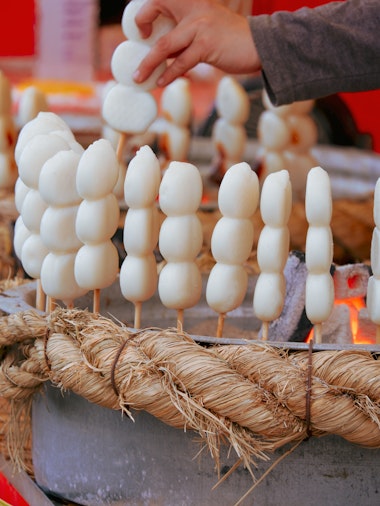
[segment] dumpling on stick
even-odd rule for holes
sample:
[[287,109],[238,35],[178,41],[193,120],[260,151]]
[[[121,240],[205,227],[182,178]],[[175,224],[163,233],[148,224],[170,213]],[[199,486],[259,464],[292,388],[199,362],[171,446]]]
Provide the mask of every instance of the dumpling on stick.
[[333,256],[333,240],[330,225],[332,214],[332,206],[331,187],[328,173],[322,168],[318,166],[311,169],[307,178],[305,204],[307,220],[309,224],[306,240],[305,257],[306,266],[308,270],[306,281],[305,302],[306,315],[313,324],[315,332],[315,342],[320,343],[322,339],[322,325],[330,316],[334,303],[334,287],[333,278],[330,272]]
[[162,223],[159,235],[159,249],[166,262],[159,275],[158,290],[161,301],[166,307],[177,310],[177,320],[178,328],[182,327],[184,309],[192,307],[197,303],[201,295],[202,285],[201,274],[195,260],[200,251],[203,241],[203,235],[202,226],[197,213],[201,201],[203,188],[201,175],[196,166],[186,162],[171,162],[162,179],[159,191],[159,204],[166,217]]
[[213,231],[211,242],[211,251],[216,262],[209,275],[206,292],[206,299],[209,306],[219,314],[216,337],[222,337],[224,320],[226,314],[241,305],[247,290],[248,282],[248,275],[244,265],[252,250],[254,235],[252,217],[256,210],[259,198],[259,184],[257,175],[245,161],[232,166],[226,171],[219,188],[218,199],[219,208],[222,214]]
[[260,235],[257,250],[257,257],[260,273],[255,288],[253,302],[254,313],[262,322],[262,340],[268,340],[269,323],[279,317],[282,311],[285,300],[286,288],[285,276],[283,272],[289,252],[289,231],[287,224],[292,209],[292,196],[290,179],[287,171],[283,170],[268,175],[264,181],[261,194],[260,207],[262,218],[265,225]]
[[142,39],[135,21],[135,16],[145,0],[132,0],[124,9],[122,20],[122,30],[127,39],[118,45],[114,51],[111,61],[111,72],[116,82],[115,86],[110,87],[103,102],[102,109],[103,119],[114,129],[121,133],[116,155],[120,161],[128,136],[144,133],[157,117],[157,104],[150,91],[156,87],[156,80],[166,67],[166,62],[162,63],[145,82],[138,84],[134,81],[133,76],[143,58],[147,55],[156,39],[170,29],[173,24],[172,20],[161,15],[153,24],[152,35],[146,39]]
[[84,243],[77,253],[75,259],[74,273],[77,284],[82,288],[94,291],[94,301],[93,308],[94,312],[99,312],[100,306],[100,290],[112,284],[116,279],[119,269],[119,258],[117,249],[111,240],[118,227],[120,212],[117,199],[113,192],[119,173],[119,164],[114,150],[110,142],[104,139],[100,139],[91,144],[82,155],[77,168],[76,179],[77,191],[83,200],[80,204],[77,212],[75,229],[79,239]]
[[134,328],[141,328],[141,311],[142,303],[152,297],[157,288],[158,275],[154,250],[157,244],[159,235],[159,221],[157,205],[157,200],[161,177],[161,171],[159,161],[149,146],[143,146],[137,152],[135,156],[129,163],[126,175],[124,189],[125,201],[128,207],[124,227],[124,246],[127,254],[120,269],[120,285],[123,296],[134,303],[135,311]]
[[65,150],[58,153],[46,161],[42,167],[39,179],[39,190],[42,197],[48,206],[41,219],[40,234],[42,241],[49,251],[43,261],[41,269],[41,281],[42,287],[50,302],[49,310],[53,309],[54,299],[63,301],[67,307],[73,307],[75,299],[85,294],[86,290],[78,286],[74,274],[74,265],[77,252],[82,245],[76,233],[75,226],[77,211],[82,200],[76,189],[76,172],[81,155],[73,150]]

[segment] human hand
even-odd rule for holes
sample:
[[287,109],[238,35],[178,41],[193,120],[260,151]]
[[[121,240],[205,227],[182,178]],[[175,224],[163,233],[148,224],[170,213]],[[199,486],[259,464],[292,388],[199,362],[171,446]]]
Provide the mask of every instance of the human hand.
[[161,14],[174,20],[176,26],[157,41],[149,53],[140,64],[134,76],[135,82],[140,83],[146,80],[157,66],[169,58],[173,60],[157,81],[157,86],[165,86],[201,62],[210,64],[227,73],[234,74],[251,73],[260,70],[260,60],[251,33],[247,19],[243,16],[234,13],[216,0],[147,0],[136,15],[135,21],[143,37],[147,38],[151,34],[153,21]]

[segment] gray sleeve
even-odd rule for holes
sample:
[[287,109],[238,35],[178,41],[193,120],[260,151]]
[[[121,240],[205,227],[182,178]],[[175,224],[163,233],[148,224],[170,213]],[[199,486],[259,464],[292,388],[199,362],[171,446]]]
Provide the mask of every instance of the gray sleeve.
[[294,12],[279,11],[271,15],[261,15],[249,17],[250,26],[255,43],[262,62],[262,73],[264,84],[273,104],[279,105],[295,101],[321,97],[340,92],[362,91],[380,88],[380,0],[347,0],[343,2],[332,2],[313,9],[302,8]]

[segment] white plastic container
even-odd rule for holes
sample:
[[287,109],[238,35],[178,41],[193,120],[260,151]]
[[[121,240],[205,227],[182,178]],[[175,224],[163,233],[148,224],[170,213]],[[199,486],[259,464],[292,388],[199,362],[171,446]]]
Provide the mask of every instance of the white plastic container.
[[36,38],[36,59],[35,76],[42,79],[56,79],[80,81],[92,81],[94,73],[96,49],[96,35],[98,28],[98,21],[99,9],[97,0],[38,0],[37,5]]

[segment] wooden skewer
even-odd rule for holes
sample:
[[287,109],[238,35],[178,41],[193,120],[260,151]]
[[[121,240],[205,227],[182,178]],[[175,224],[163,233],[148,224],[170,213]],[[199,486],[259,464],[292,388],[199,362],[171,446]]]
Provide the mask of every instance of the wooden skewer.
[[182,309],[178,309],[177,312],[177,329],[178,331],[182,331],[183,327],[184,317],[184,310]]
[[43,291],[41,281],[40,279],[37,279],[36,299],[36,309],[43,311],[45,310],[46,299],[46,295]]
[[218,318],[218,322],[216,334],[216,337],[222,337],[223,333],[224,324],[225,318],[225,313],[220,313]]
[[56,306],[55,299],[49,296],[50,297],[47,297],[46,309],[49,314],[54,311],[54,310]]
[[314,342],[318,344],[321,344],[322,342],[322,324],[320,323],[314,325]]
[[93,294],[93,313],[99,313],[100,311],[100,289],[94,289]]
[[134,323],[134,328],[136,329],[140,329],[141,327],[141,318],[142,306],[142,302],[135,302],[135,306]]
[[268,340],[269,330],[269,322],[267,321],[263,321],[262,324],[262,336],[261,340],[266,341]]
[[123,155],[124,150],[127,143],[127,141],[129,137],[129,135],[123,132],[120,135],[116,151],[116,154],[118,161],[122,161]]

